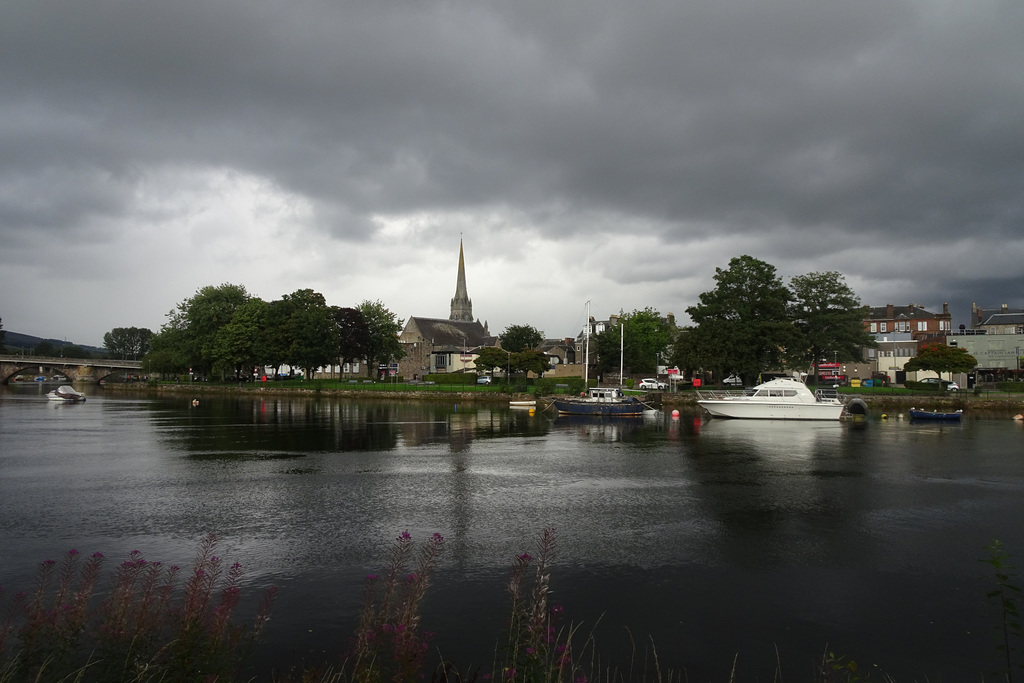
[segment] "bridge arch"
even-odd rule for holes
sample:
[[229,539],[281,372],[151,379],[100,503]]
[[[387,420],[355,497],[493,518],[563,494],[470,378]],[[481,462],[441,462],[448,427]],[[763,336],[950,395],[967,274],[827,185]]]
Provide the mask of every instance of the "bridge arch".
[[138,374],[141,370],[141,361],[125,361],[109,359],[85,359],[0,355],[0,383],[7,384],[18,374],[48,374],[59,373],[67,377],[70,382],[97,382],[117,374],[131,373]]

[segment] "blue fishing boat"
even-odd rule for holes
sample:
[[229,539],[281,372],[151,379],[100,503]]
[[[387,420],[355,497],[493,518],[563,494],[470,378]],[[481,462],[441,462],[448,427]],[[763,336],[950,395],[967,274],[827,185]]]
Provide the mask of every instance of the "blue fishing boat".
[[959,410],[952,412],[948,412],[928,411],[911,408],[909,412],[911,420],[954,421],[960,421],[963,411]]
[[609,388],[591,387],[583,396],[568,398],[556,398],[553,402],[560,415],[630,416],[634,417],[642,415],[646,405],[634,397],[626,397],[621,390],[616,388]]

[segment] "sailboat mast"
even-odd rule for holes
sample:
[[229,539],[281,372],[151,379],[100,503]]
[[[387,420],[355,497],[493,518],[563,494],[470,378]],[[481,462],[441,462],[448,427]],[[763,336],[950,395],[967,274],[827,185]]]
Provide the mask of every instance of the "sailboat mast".
[[624,324],[620,317],[619,323],[620,327],[620,371],[619,375],[620,379],[620,389],[623,384],[624,360]]
[[590,303],[589,299],[586,303],[585,336],[584,372],[584,391],[586,391],[589,386],[588,382],[589,360],[589,343],[590,321]]

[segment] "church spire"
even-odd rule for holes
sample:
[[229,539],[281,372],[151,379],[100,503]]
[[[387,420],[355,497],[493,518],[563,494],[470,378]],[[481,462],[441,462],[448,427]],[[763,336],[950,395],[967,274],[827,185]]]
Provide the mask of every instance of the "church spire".
[[468,295],[466,284],[465,268],[462,242],[460,238],[460,247],[458,271],[456,292],[451,301],[451,305],[450,320],[473,321],[472,308],[472,303]]

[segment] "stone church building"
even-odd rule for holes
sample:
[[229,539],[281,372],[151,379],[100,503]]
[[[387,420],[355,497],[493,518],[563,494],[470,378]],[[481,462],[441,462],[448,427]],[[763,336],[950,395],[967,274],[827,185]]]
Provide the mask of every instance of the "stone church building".
[[406,380],[419,379],[428,374],[475,371],[474,350],[483,346],[497,346],[497,339],[489,333],[486,322],[482,324],[473,318],[472,303],[467,291],[463,245],[460,239],[460,247],[456,290],[450,305],[450,316],[446,319],[413,316],[409,318],[399,338],[407,355],[399,362],[399,372]]

